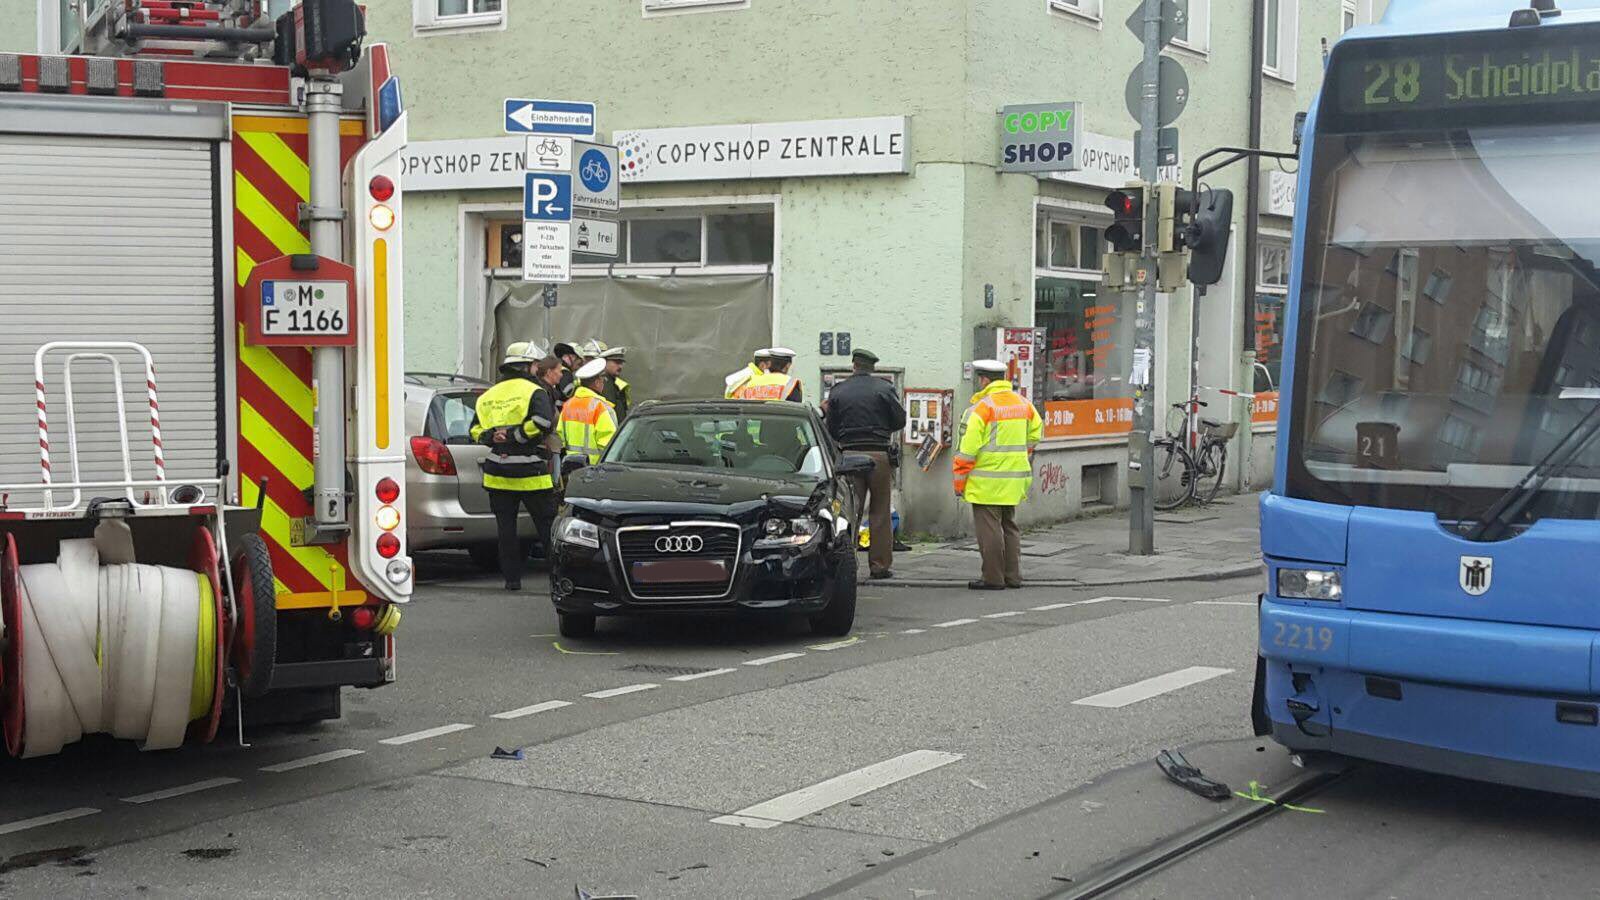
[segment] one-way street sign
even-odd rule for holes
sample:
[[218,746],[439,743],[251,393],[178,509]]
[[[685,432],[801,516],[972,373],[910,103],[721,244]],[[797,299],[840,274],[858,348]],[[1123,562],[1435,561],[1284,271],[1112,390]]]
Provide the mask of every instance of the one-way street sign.
[[596,108],[594,103],[537,99],[507,98],[504,102],[504,128],[508,134],[550,134],[589,138],[595,135]]

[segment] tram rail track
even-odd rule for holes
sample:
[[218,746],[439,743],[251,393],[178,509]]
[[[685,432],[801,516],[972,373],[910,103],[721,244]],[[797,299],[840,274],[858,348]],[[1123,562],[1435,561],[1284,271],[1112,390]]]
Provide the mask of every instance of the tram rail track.
[[1176,863],[1191,858],[1284,811],[1291,806],[1322,793],[1348,777],[1354,770],[1353,766],[1334,771],[1305,771],[1271,795],[1262,794],[1262,801],[1247,801],[1237,809],[1095,869],[1084,879],[1045,896],[1051,900],[1089,900],[1111,896]]

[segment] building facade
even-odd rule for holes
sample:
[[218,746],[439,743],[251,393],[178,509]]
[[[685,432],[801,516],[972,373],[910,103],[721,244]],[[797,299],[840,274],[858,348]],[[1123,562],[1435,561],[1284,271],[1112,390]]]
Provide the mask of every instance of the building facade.
[[[950,488],[948,440],[973,388],[964,364],[975,356],[1008,356],[1048,424],[1024,521],[1040,523],[1126,502],[1132,299],[1099,288],[1106,192],[1136,178],[1125,86],[1142,50],[1125,24],[1135,0],[618,0],[581,4],[499,0],[388,0],[368,5],[370,35],[391,44],[412,119],[405,191],[408,368],[484,375],[510,341],[591,338],[627,345],[635,397],[720,393],[722,379],[761,345],[793,346],[809,400],[849,366],[848,347],[869,347],[908,395],[916,433],[946,443],[924,472],[908,444],[897,504],[909,530],[954,534],[967,526]],[[1237,221],[1227,273],[1199,302],[1197,342],[1190,291],[1161,298],[1153,376],[1158,411],[1189,395],[1191,347],[1199,345],[1199,381],[1210,415],[1243,425],[1230,454],[1232,488],[1259,486],[1270,474],[1289,229],[1294,209],[1292,166],[1265,165],[1253,207],[1242,163],[1206,180],[1235,192]],[[1325,43],[1379,13],[1384,0],[1191,0],[1188,25],[1168,54],[1186,69],[1191,92],[1178,126],[1182,171],[1209,148],[1248,144],[1252,87],[1252,6],[1262,18],[1262,147],[1291,150],[1294,119],[1319,89]],[[503,134],[503,100],[509,96],[595,101],[601,138],[621,145],[617,247],[590,246],[550,310],[519,269],[523,140]],[[1001,107],[1075,102],[1084,128],[1080,171],[1039,176],[997,173]],[[36,20],[23,30],[48,39],[62,0],[0,0],[0,12]],[[1261,214],[1258,258],[1244,260],[1244,217]],[[1260,392],[1254,404],[1215,393],[1215,388]],[[1256,267],[1256,289],[1245,303],[1246,266]]]

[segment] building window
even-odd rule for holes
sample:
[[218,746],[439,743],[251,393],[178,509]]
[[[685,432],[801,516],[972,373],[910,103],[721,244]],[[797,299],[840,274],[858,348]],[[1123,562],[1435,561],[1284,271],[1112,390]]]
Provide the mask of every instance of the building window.
[[1265,14],[1263,68],[1263,73],[1285,81],[1294,82],[1296,75],[1298,36],[1298,0],[1263,0]]
[[1426,366],[1430,356],[1432,339],[1430,333],[1418,328],[1413,328],[1409,334],[1402,348],[1401,355],[1416,366]]
[[1174,43],[1178,46],[1202,54],[1209,52],[1209,14],[1210,0],[1188,0],[1187,11],[1176,32]]
[[[1273,396],[1257,398],[1257,406],[1263,406],[1262,400],[1276,400],[1276,387],[1282,381],[1282,352],[1289,282],[1290,245],[1286,242],[1263,240],[1259,250],[1258,286],[1255,303],[1254,345],[1256,364],[1253,392]],[[1275,417],[1271,417],[1269,424],[1275,424]]]
[[1448,415],[1439,429],[1439,461],[1447,464],[1460,461],[1469,461],[1476,458],[1482,443],[1482,434],[1478,428],[1465,420],[1453,415]]
[[[573,263],[578,266],[633,266],[686,268],[768,266],[775,261],[775,216],[769,209],[765,211],[634,215],[618,221],[617,256],[574,252]],[[521,269],[521,223],[500,222],[489,225],[487,258],[491,269]]]
[[1102,230],[1108,222],[1094,222],[1059,211],[1041,208],[1036,215],[1034,327],[1042,330],[1043,349],[1034,363],[1034,395],[1041,403],[1047,440],[1119,437],[1132,430],[1132,396],[1126,382],[1127,348],[1131,339],[1132,316],[1124,314],[1122,293],[1101,291]]
[[500,27],[505,24],[506,6],[508,0],[414,0],[414,23],[418,30],[474,29]]
[[1102,0],[1047,0],[1049,10],[1068,13],[1097,21],[1100,21],[1102,10]]
[[1342,31],[1348,31],[1357,26],[1369,24],[1374,20],[1373,0],[1341,0]]
[[748,8],[751,0],[642,0],[642,7],[645,15],[693,11],[727,10]]
[[1372,343],[1381,345],[1392,332],[1393,312],[1372,302],[1363,303],[1349,332]]

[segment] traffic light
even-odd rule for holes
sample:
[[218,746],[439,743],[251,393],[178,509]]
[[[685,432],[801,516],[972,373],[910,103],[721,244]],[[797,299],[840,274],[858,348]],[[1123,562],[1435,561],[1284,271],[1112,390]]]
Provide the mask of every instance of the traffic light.
[[1233,202],[1233,193],[1225,189],[1207,189],[1199,194],[1192,218],[1185,231],[1185,242],[1191,253],[1188,272],[1190,281],[1195,285],[1206,286],[1218,284],[1222,276],[1231,235]]
[[1137,253],[1143,250],[1144,243],[1145,189],[1142,185],[1132,185],[1123,189],[1110,193],[1104,202],[1113,214],[1113,223],[1105,232],[1105,238],[1115,253]]

